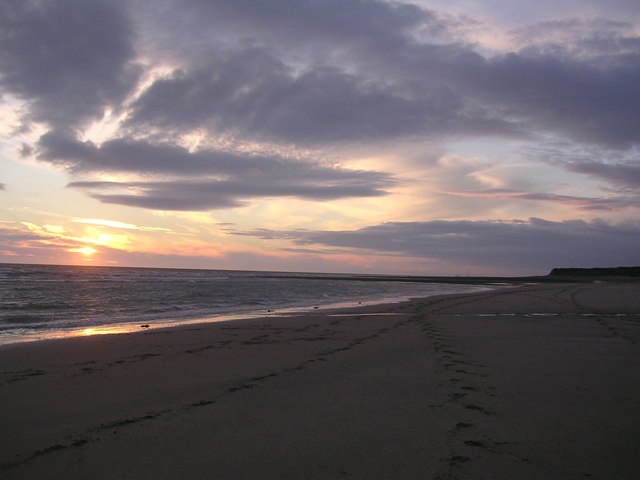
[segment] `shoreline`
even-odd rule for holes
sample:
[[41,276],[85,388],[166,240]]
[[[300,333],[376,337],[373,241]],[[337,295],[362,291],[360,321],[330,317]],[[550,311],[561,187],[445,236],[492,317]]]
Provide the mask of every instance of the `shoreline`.
[[[436,293],[429,296],[400,295],[385,297],[381,299],[366,298],[361,300],[353,299],[338,301],[333,301],[325,304],[319,303],[307,306],[275,307],[271,309],[262,308],[255,310],[239,310],[235,312],[203,314],[178,318],[154,319],[142,319],[135,321],[106,324],[89,324],[83,327],[55,328],[46,328],[29,331],[16,335],[0,333],[0,349],[8,345],[65,339],[69,338],[99,335],[109,335],[130,334],[140,332],[142,328],[156,329],[165,328],[171,328],[223,322],[256,319],[267,317],[282,317],[324,312],[339,309],[355,309],[379,305],[383,306],[406,302],[416,298],[429,298],[443,293]],[[504,287],[506,285],[486,284],[466,284],[467,287],[477,287],[479,292],[487,289]],[[446,294],[459,294],[462,292],[444,293]]]
[[144,331],[127,335],[105,335],[13,344],[0,349],[0,432],[0,473],[3,478],[198,478],[632,478],[640,476],[640,459],[635,452],[640,440],[640,413],[636,410],[640,391],[640,283],[549,283],[475,293],[434,296],[402,303],[310,312],[300,316],[270,317]]

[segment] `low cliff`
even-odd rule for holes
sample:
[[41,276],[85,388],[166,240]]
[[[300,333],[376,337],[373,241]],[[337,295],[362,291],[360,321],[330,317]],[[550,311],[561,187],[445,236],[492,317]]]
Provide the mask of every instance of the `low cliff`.
[[632,267],[623,267],[601,268],[555,268],[550,272],[549,276],[556,277],[635,277],[640,277],[640,266],[636,266]]

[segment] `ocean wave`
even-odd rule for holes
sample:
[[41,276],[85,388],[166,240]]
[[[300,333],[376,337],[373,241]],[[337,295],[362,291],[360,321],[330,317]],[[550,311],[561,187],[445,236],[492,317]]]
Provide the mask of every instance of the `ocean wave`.
[[344,302],[364,303],[390,299],[430,296],[436,294],[469,291],[473,286],[426,284],[368,276],[308,274],[288,274],[257,272],[120,268],[108,267],[77,267],[0,264],[0,296],[0,323],[5,326],[14,325],[18,336],[20,328],[80,329],[119,323],[148,323],[229,315],[258,313],[266,309],[277,310],[296,308],[304,309]]
[[36,325],[40,325],[47,321],[41,317],[43,316],[33,315],[18,314],[14,315],[3,315],[0,319],[0,329],[4,329],[11,328],[11,324],[18,324],[22,326],[26,324]]

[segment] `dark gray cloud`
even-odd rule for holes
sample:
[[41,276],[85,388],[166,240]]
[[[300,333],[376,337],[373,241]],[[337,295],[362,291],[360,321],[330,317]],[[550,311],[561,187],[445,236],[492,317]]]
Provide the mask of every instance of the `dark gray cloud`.
[[329,49],[331,54],[338,50],[384,50],[405,45],[408,32],[429,30],[433,34],[441,34],[447,31],[447,25],[439,20],[434,13],[409,3],[402,3],[371,0],[326,0],[319,2],[312,0],[289,1],[285,0],[274,0],[267,3],[255,0],[188,0],[165,2],[165,8],[159,10],[152,20],[166,31],[178,24],[182,27],[173,39],[186,37],[185,42],[192,48],[189,36],[194,35],[208,40],[252,38],[290,51],[292,45],[296,49],[304,49],[305,54],[312,53],[316,55]]
[[0,191],[2,191],[6,190],[6,185],[4,183],[0,183]]
[[[163,210],[207,210],[242,206],[250,199],[269,197],[295,197],[318,201],[323,201],[344,198],[382,196],[387,193],[379,187],[391,183],[389,178],[381,175],[378,182],[380,186],[370,180],[375,176],[372,172],[337,172],[335,180],[328,177],[327,172],[319,169],[319,177],[314,177],[311,170],[306,177],[290,177],[277,179],[263,175],[242,176],[236,179],[185,180],[134,182],[73,181],[68,186],[86,191],[92,197],[104,203],[117,204],[143,208]],[[103,193],[114,190],[120,193]]]
[[[605,20],[565,20],[534,25],[515,33],[522,48],[508,54],[485,58],[461,38],[455,39],[457,20],[414,5],[358,1],[303,2],[202,1],[180,2],[182,21],[195,28],[194,35],[220,28],[228,40],[251,36],[257,44],[274,46],[271,63],[260,60],[255,64],[267,67],[257,81],[237,67],[246,54],[212,62],[203,70],[200,56],[194,69],[186,60],[184,71],[153,86],[136,106],[132,119],[148,122],[157,111],[165,122],[173,107],[184,117],[180,104],[189,112],[190,107],[181,101],[191,97],[196,120],[214,121],[226,128],[240,127],[243,132],[301,142],[312,141],[357,140],[381,134],[385,139],[408,135],[481,135],[520,132],[526,127],[533,132],[545,132],[612,148],[625,148],[640,143],[640,135],[634,121],[640,102],[635,90],[640,78],[640,38],[630,24]],[[219,99],[229,92],[223,107],[210,108],[204,98]],[[170,93],[168,102],[162,106],[163,93]],[[296,74],[286,72],[289,60]],[[239,88],[230,87],[235,79]],[[381,112],[388,120],[380,120]]]
[[51,132],[42,136],[38,144],[40,151],[38,158],[64,166],[72,173],[101,172],[126,172],[150,175],[210,175],[226,177],[253,177],[265,180],[284,181],[307,180],[311,178],[320,181],[336,182],[357,178],[375,187],[390,186],[393,182],[390,176],[379,172],[347,170],[300,159],[271,155],[232,152],[210,149],[191,151],[185,148],[171,144],[153,144],[143,140],[127,139],[123,138],[107,141],[98,146],[89,141],[82,142]]
[[552,222],[534,218],[527,221],[500,222],[494,221],[440,221],[404,223],[392,222],[351,231],[309,231],[277,232],[262,230],[241,233],[268,239],[286,238],[302,246],[317,245],[383,253],[430,259],[446,260],[466,265],[499,268],[504,267],[544,273],[557,266],[585,266],[640,265],[640,247],[637,241],[640,236],[640,223],[635,222],[625,225],[612,225],[599,221],[590,222],[574,221]]
[[511,133],[513,126],[490,115],[483,108],[472,108],[447,87],[427,88],[387,84],[381,79],[372,80],[354,75],[336,67],[313,67],[297,73],[266,49],[251,47],[219,54],[214,52],[200,58],[198,65],[189,71],[176,70],[170,77],[156,80],[132,106],[132,113],[125,125],[137,131],[146,131],[150,128],[183,131],[204,127],[211,132],[232,132],[244,137],[265,138],[271,141],[305,144],[397,138],[407,136],[454,135],[464,133]]
[[386,189],[396,184],[392,176],[377,171],[352,170],[303,159],[270,155],[230,152],[208,149],[193,151],[171,144],[153,144],[146,141],[130,139],[117,139],[108,141],[99,146],[89,141],[81,142],[62,134],[50,132],[42,136],[38,144],[39,150],[38,158],[64,167],[73,174],[97,174],[107,172],[122,172],[163,179],[128,182],[78,181],[70,183],[70,187],[82,189],[101,202],[164,210],[202,210],[231,207],[242,205],[244,199],[260,197],[282,197],[291,196],[321,201],[339,198],[377,196],[386,194]]
[[[122,172],[141,173],[153,175],[193,175],[210,174],[227,175],[250,174],[258,172],[275,171],[276,175],[292,174],[303,167],[303,163],[275,156],[254,155],[212,150],[201,150],[193,152],[185,148],[170,143],[160,144],[153,144],[147,141],[124,138],[109,140],[98,146],[90,141],[82,142],[58,132],[49,132],[40,138],[38,145],[39,149],[38,158],[67,168],[71,173],[102,172]],[[307,169],[313,168],[308,164]]]
[[573,162],[565,163],[564,167],[571,171],[588,175],[603,179],[613,184],[618,185],[624,188],[629,188],[640,192],[640,165],[635,164],[619,163],[589,162],[584,161],[582,162]]
[[[603,66],[599,63],[566,56],[548,54],[534,55],[528,52],[508,54],[486,61],[481,69],[469,68],[469,76],[460,76],[473,83],[469,87],[477,97],[501,109],[505,116],[519,118],[526,124],[538,131],[552,133],[582,142],[598,144],[611,148],[626,148],[640,144],[640,132],[635,126],[635,119],[640,108],[640,99],[636,93],[636,86],[640,81],[640,61],[627,61],[621,65]],[[640,45],[635,56],[640,60]]]
[[636,147],[623,152],[616,151],[612,152],[601,148],[586,148],[581,145],[562,143],[558,145],[541,145],[524,152],[524,157],[536,161],[541,161],[553,166],[560,167],[572,172],[587,175],[594,178],[602,180],[618,189],[637,194],[640,190],[640,166],[637,162],[640,158],[640,149]]
[[[219,208],[228,208],[241,206],[242,202],[236,198],[240,192],[233,192],[228,183],[223,181],[199,182],[103,182],[79,181],[70,183],[67,187],[81,189],[88,192],[89,196],[107,204],[115,204],[150,209],[180,211],[207,210]],[[123,191],[127,193],[102,193],[109,190]]]
[[[0,11],[0,79],[5,90],[30,102],[29,117],[48,122],[57,130],[101,114],[106,105],[117,106],[136,83],[134,27],[147,36],[137,41],[152,53],[174,46],[175,59],[183,66],[169,77],[155,81],[133,105],[126,126],[139,132],[151,127],[172,132],[204,127],[212,133],[233,132],[248,140],[255,137],[300,144],[400,138],[405,136],[484,135],[523,133],[525,127],[620,149],[640,142],[635,120],[640,103],[635,87],[640,81],[640,38],[628,24],[603,20],[566,20],[533,25],[515,33],[523,48],[508,54],[485,59],[462,37],[455,39],[458,20],[415,5],[358,0],[256,2],[231,0],[166,2],[152,13],[145,2],[129,3],[75,0],[46,2],[7,0]],[[251,37],[254,47],[237,47]]]
[[636,128],[634,119],[640,107],[640,99],[636,92],[636,86],[640,80],[640,37],[632,24],[601,19],[586,20],[570,19],[540,23],[521,29],[514,33],[521,46],[519,50],[485,59],[478,59],[454,66],[456,80],[469,82],[461,88],[478,101],[485,102],[500,111],[504,117],[517,119],[534,130],[553,134],[589,144],[598,144],[608,148],[623,149],[640,144],[640,131]]
[[[187,50],[176,61],[183,65],[170,76],[157,80],[133,105],[127,126],[139,132],[151,128],[183,131],[204,126],[211,132],[233,132],[244,138],[258,138],[301,145],[396,139],[408,136],[509,135],[519,131],[518,127],[494,115],[492,111],[456,92],[448,63],[464,61],[465,57],[478,55],[459,43],[423,44],[424,39],[451,39],[457,23],[415,5],[363,0],[318,2],[309,1],[291,2],[279,0],[268,4],[251,1],[180,2],[153,20],[168,24],[178,16],[183,27],[177,35],[193,50],[195,36],[197,54]],[[253,46],[241,46],[245,37],[251,37]],[[224,50],[210,45],[234,45]]]
[[[565,20],[534,25],[514,33],[520,48],[507,54],[491,55],[467,41],[460,26],[466,21],[408,3],[364,0],[291,1],[223,0],[160,1],[155,9],[146,1],[6,0],[0,7],[0,86],[3,91],[26,101],[26,119],[47,122],[49,130],[36,145],[39,159],[65,167],[75,178],[95,180],[103,172],[146,175],[150,181],[118,185],[72,183],[102,201],[149,208],[189,209],[226,208],[263,195],[322,199],[382,195],[394,180],[381,172],[356,171],[270,154],[250,154],[211,149],[190,151],[177,145],[183,134],[198,131],[221,143],[230,138],[240,146],[269,143],[272,148],[313,148],[322,156],[322,149],[419,138],[434,141],[492,136],[553,136],[602,147],[602,151],[630,149],[640,144],[637,114],[640,109],[640,38],[632,25],[604,20]],[[602,178],[615,184],[637,185],[635,163],[585,162],[575,159],[561,164],[569,170]],[[80,141],[82,128],[110,108],[127,115],[114,136],[100,145]],[[139,77],[138,54],[151,67],[171,65],[174,70],[163,77]],[[529,200],[566,202],[579,200],[531,192]],[[600,200],[583,208],[607,208]],[[24,145],[22,155],[32,154],[31,146]]]
[[45,122],[59,129],[76,126],[87,119],[101,116],[106,105],[118,105],[137,80],[137,69],[132,67],[130,62],[134,59],[133,28],[126,14],[117,1],[55,0],[4,0],[0,6],[0,84],[3,90],[29,102],[29,109],[25,121],[33,120]]

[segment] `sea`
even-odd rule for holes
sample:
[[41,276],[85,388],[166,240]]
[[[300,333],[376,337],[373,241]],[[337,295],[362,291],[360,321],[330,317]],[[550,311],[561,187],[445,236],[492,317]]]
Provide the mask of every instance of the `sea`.
[[316,309],[388,303],[436,295],[480,291],[491,288],[485,285],[465,285],[416,282],[406,278],[370,275],[267,272],[150,268],[9,264],[0,264],[0,345],[27,341],[109,333],[124,333],[144,329],[272,315],[285,315],[294,312],[308,312]]

